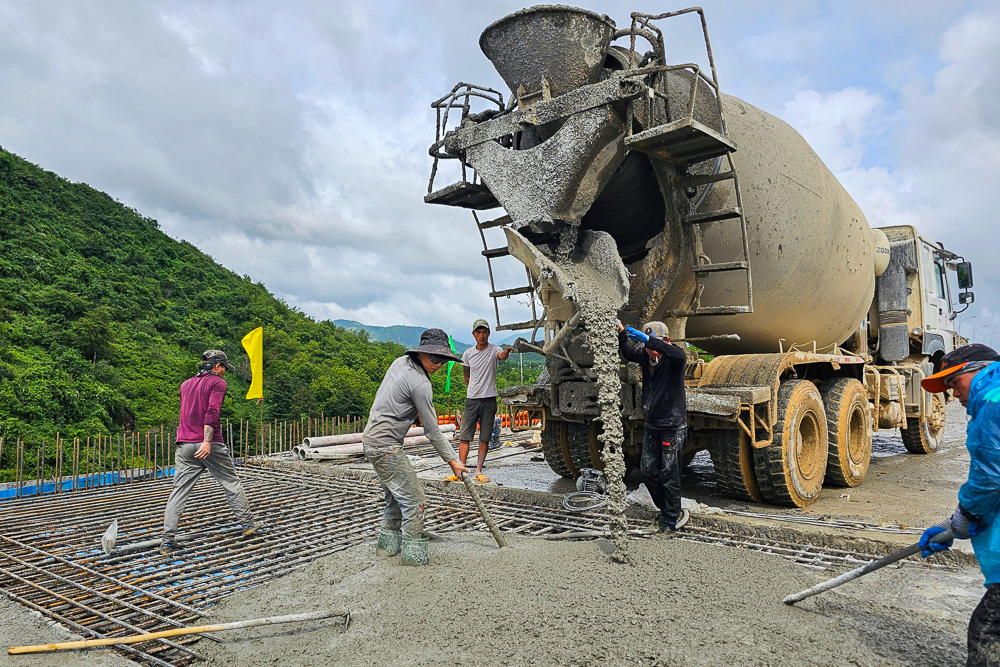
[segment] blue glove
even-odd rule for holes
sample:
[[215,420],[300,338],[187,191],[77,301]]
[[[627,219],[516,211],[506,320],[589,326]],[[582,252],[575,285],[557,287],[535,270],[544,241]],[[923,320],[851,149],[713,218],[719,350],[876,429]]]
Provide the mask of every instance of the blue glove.
[[924,559],[935,553],[946,551],[953,545],[953,539],[945,542],[930,542],[931,538],[940,533],[945,532],[946,529],[940,526],[932,526],[925,530],[918,542],[918,546],[923,549],[921,554]]
[[628,338],[634,341],[640,342],[645,344],[649,340],[649,336],[640,331],[637,330],[632,327],[626,327],[625,331],[626,331]]

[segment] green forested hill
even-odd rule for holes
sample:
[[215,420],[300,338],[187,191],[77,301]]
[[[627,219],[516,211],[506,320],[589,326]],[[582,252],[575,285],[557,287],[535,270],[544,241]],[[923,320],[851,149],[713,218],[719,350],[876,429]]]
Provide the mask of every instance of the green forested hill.
[[[366,334],[347,331],[329,322],[317,322],[275,298],[264,286],[226,270],[189,243],[176,241],[160,231],[156,222],[84,184],[73,184],[0,148],[0,436],[33,439],[52,436],[57,429],[68,437],[158,425],[176,419],[178,383],[196,372],[199,354],[209,347],[225,350],[239,371],[226,375],[231,388],[222,413],[232,419],[259,415],[252,402],[244,400],[249,378],[249,363],[239,341],[252,328],[264,326],[265,374],[264,419],[298,417],[302,414],[353,415],[365,414],[387,367],[404,349],[393,343],[371,343]],[[459,371],[456,394],[465,395]],[[444,377],[435,377],[435,385],[443,385]]]

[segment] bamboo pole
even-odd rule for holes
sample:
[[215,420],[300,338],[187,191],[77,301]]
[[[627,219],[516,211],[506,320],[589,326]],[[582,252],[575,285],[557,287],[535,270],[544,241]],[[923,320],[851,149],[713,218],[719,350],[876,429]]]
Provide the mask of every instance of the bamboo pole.
[[345,629],[350,624],[351,612],[349,606],[322,611],[282,616],[267,617],[227,623],[206,625],[187,628],[179,628],[151,633],[122,637],[73,641],[47,644],[9,647],[6,652],[10,655],[34,653],[137,643],[176,636],[256,627],[267,625],[318,620],[334,617],[343,617]]

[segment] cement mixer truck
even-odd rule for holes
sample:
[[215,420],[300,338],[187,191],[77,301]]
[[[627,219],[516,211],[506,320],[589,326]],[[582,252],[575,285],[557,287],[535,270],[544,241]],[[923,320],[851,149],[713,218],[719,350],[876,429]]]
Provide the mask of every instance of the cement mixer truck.
[[[602,468],[594,341],[582,312],[592,299],[606,300],[627,326],[660,319],[669,326],[673,340],[698,346],[710,361],[690,351],[686,378],[689,436],[685,457],[709,450],[719,488],[733,498],[794,506],[812,504],[823,485],[856,486],[863,482],[870,462],[873,430],[898,428],[908,451],[926,455],[937,448],[944,424],[946,396],[925,394],[919,384],[943,355],[958,345],[950,272],[957,272],[957,303],[966,308],[973,302],[971,264],[908,225],[870,229],[863,212],[800,135],[785,122],[721,91],[702,9],[694,8],[658,15],[632,13],[629,27],[619,29],[608,16],[564,6],[536,6],[501,18],[483,31],[479,44],[510,90],[509,94],[463,82],[434,103],[438,124],[426,203],[470,209],[483,242],[494,299],[526,298],[532,314],[523,321],[502,323],[497,307],[497,330],[525,331],[517,349],[545,354],[546,367],[536,384],[505,390],[502,400],[530,413],[541,431],[545,459],[556,474],[575,478],[583,468]],[[641,384],[636,370],[622,363],[620,400],[626,462],[636,464],[642,441]],[[671,27],[682,15],[700,22],[708,68],[667,60]],[[493,263],[514,257],[526,267],[524,285],[497,286]],[[450,164],[459,180],[441,187],[438,168]],[[502,232],[504,241],[490,245],[487,237]]]

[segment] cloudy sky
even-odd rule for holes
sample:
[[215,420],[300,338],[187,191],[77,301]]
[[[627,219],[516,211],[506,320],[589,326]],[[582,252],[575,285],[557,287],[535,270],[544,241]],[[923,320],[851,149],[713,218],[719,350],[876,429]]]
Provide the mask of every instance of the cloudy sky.
[[[317,318],[349,318],[376,325],[413,324],[466,332],[473,319],[493,313],[485,262],[469,212],[423,204],[431,161],[426,152],[435,132],[430,103],[464,80],[507,90],[477,46],[482,28],[523,3],[432,0],[417,2],[245,2],[0,0],[0,146],[71,180],[86,182],[159,221],[164,232],[193,242],[229,269],[265,283],[275,294]],[[911,223],[975,263],[977,299],[961,332],[1000,340],[1000,271],[995,196],[1000,190],[1000,3],[939,1],[703,1],[723,89],[789,122],[803,134],[860,204],[872,226]],[[700,57],[698,24],[679,22],[671,33],[669,54],[677,63]],[[627,26],[630,12],[684,7],[610,0],[585,5]],[[524,269],[509,257],[510,266],[499,271],[500,288],[515,286]],[[502,311],[505,320],[528,318],[513,300]]]

